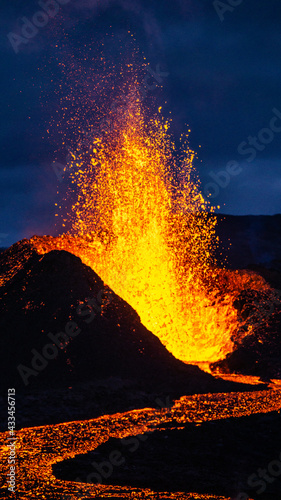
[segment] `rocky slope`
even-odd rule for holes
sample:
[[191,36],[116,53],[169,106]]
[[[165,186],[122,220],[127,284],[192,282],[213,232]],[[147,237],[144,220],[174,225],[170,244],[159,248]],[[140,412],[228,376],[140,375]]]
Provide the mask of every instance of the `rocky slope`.
[[[51,414],[50,421],[81,417],[86,414],[103,412],[93,395],[109,382],[109,391],[105,391],[101,406],[108,405],[108,400],[115,390],[111,388],[112,380],[119,380],[120,392],[125,393],[117,405],[118,409],[127,409],[134,393],[139,393],[142,405],[156,398],[158,393],[173,398],[184,394],[235,389],[238,385],[216,380],[195,366],[188,366],[174,358],[154,335],[142,325],[137,314],[130,306],[107,287],[92,269],[83,264],[79,258],[65,251],[55,250],[40,256],[29,241],[25,240],[14,245],[0,255],[0,270],[2,274],[2,285],[0,289],[1,328],[0,343],[0,374],[3,387],[16,387],[21,407],[18,417],[19,422],[27,422],[29,413],[36,416],[36,424],[45,414],[45,422]],[[94,387],[89,407],[86,388]],[[58,394],[65,391],[58,405]],[[54,406],[61,411],[59,418]],[[36,407],[41,399],[40,412]],[[80,391],[84,396],[79,403]],[[113,403],[111,410],[118,411]],[[76,402],[80,409],[75,411]]]

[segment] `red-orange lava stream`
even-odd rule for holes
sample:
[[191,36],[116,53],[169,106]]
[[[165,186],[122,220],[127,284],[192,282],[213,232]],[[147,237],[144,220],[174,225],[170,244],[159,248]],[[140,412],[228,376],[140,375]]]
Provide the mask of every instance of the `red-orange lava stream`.
[[[281,392],[278,385],[275,389],[241,393],[226,393],[185,396],[176,401],[172,408],[159,410],[148,408],[110,415],[103,416],[96,419],[63,423],[22,429],[16,432],[16,452],[18,462],[16,480],[16,496],[8,494],[5,479],[0,487],[0,495],[2,499],[14,498],[18,500],[37,499],[65,499],[74,500],[78,498],[87,499],[91,498],[149,500],[163,499],[184,500],[230,500],[230,496],[181,492],[164,492],[158,493],[148,488],[136,488],[124,486],[110,486],[59,480],[53,475],[52,464],[71,458],[78,454],[85,453],[95,449],[111,437],[120,438],[139,435],[157,430],[174,429],[183,428],[191,422],[201,423],[216,420],[249,416],[254,414],[280,410],[281,404]],[[0,455],[2,467],[4,479],[9,469],[8,462],[9,458],[8,433],[1,433],[2,443],[0,447]]]

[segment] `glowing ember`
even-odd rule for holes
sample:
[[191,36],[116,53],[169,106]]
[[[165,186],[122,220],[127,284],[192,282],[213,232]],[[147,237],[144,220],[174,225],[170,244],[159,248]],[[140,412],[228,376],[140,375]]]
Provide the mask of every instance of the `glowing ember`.
[[[144,119],[136,92],[132,92],[130,103],[121,121],[117,119],[114,131],[94,140],[94,155],[88,164],[82,157],[74,159],[80,163],[80,168],[71,169],[72,181],[78,191],[77,200],[72,208],[73,230],[74,237],[61,237],[53,244],[53,248],[63,248],[77,255],[88,265],[121,297],[137,311],[143,324],[158,337],[167,348],[178,358],[187,362],[216,361],[232,350],[233,344],[231,339],[237,327],[237,311],[232,305],[235,293],[248,286],[259,289],[265,286],[262,279],[254,278],[248,273],[242,274],[216,269],[212,256],[212,249],[216,243],[215,234],[216,218],[207,213],[207,205],[199,191],[192,164],[194,153],[186,148],[180,167],[175,160],[175,147],[168,133],[168,124],[158,117],[151,120]],[[180,182],[172,180],[172,174],[177,173]]]

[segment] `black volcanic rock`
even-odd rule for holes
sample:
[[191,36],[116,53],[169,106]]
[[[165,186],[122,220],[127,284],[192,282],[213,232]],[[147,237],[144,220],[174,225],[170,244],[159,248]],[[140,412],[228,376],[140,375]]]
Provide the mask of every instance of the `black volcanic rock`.
[[[65,251],[52,251],[42,256],[33,251],[28,258],[9,281],[0,289],[1,329],[0,350],[11,362],[7,374],[12,385],[22,383],[18,368],[19,364],[34,369],[31,364],[32,356],[31,350],[35,349],[40,355],[47,344],[54,344],[54,337],[50,337],[49,333],[56,335],[60,332],[65,333],[73,328],[77,331],[64,349],[53,347],[59,354],[53,359],[49,359],[46,368],[38,371],[38,375],[28,377],[28,383],[43,385],[45,381],[49,384],[52,379],[55,384],[68,381],[107,375],[128,374],[139,376],[141,372],[145,373],[146,363],[154,363],[156,373],[163,362],[172,368],[177,363],[171,354],[167,352],[157,337],[148,332],[141,324],[138,315],[129,305],[114,294],[90,268],[82,264],[80,259]],[[52,358],[52,348],[44,351]],[[1,369],[5,363],[4,358],[1,363]],[[14,250],[18,253],[18,244]],[[63,343],[63,338],[58,338]]]
[[234,352],[227,355],[226,359],[213,364],[212,369],[220,373],[230,372],[261,376],[265,380],[272,378],[281,378],[281,214],[273,216],[244,216],[216,215],[217,219],[216,231],[220,241],[217,253],[218,262],[227,262],[229,267],[237,269],[248,268],[260,274],[271,286],[276,292],[276,301],[250,290],[243,292],[239,298],[234,304],[244,320],[253,325],[253,332],[236,345]]
[[276,378],[281,378],[281,274],[274,270],[266,269],[259,267],[259,272],[275,290],[270,297],[264,292],[259,292],[251,290],[246,290],[242,292],[234,304],[245,323],[245,327],[248,328],[249,333],[237,343],[236,348],[232,353],[228,354],[224,360],[212,364],[211,368],[218,373],[239,373],[249,375],[259,376],[266,381]]

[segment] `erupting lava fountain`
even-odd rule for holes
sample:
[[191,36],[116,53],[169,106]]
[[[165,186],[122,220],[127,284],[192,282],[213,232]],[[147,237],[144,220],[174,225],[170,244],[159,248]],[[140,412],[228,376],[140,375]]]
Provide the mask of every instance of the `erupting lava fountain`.
[[232,338],[241,326],[237,319],[237,312],[232,304],[236,295],[244,288],[264,288],[264,281],[247,273],[242,274],[217,268],[213,256],[213,250],[217,242],[215,234],[216,217],[207,212],[213,211],[200,193],[198,180],[193,165],[194,153],[184,145],[180,160],[175,156],[175,146],[168,131],[170,125],[159,115],[147,120],[136,91],[132,90],[124,114],[115,123],[115,127],[101,138],[93,139],[92,158],[88,163],[78,155],[74,158],[76,166],[71,168],[73,190],[72,195],[77,197],[71,211],[72,231],[57,238],[35,238],[37,249],[43,253],[52,249],[65,249],[80,257],[84,263],[88,265],[121,297],[137,311],[143,324],[158,337],[170,352],[179,359],[186,362],[218,361],[233,349]]

